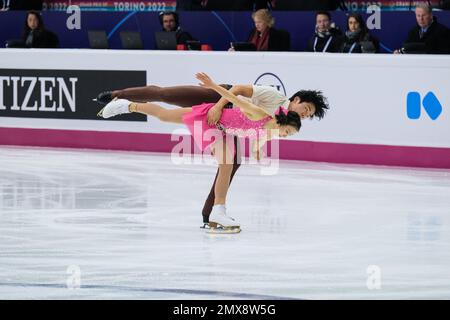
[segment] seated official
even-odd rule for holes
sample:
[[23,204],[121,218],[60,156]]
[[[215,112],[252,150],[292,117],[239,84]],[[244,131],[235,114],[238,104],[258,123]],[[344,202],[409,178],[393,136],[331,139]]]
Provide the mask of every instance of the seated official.
[[7,41],[6,47],[33,48],[59,48],[59,40],[56,34],[48,30],[44,26],[43,19],[38,11],[29,11],[26,16],[23,34],[21,39]]
[[342,43],[340,52],[345,53],[375,53],[379,52],[379,41],[375,37],[371,36],[363,19],[361,15],[357,13],[350,13],[347,19],[347,30],[343,38],[343,43]]
[[326,11],[318,11],[316,14],[316,23],[315,32],[312,38],[309,40],[306,51],[313,52],[339,52],[341,48],[343,37],[342,32],[338,28],[332,27],[332,22],[330,13]]
[[[268,9],[260,9],[252,14],[252,18],[254,22],[255,28],[251,32],[247,40],[248,43],[252,43],[255,47],[257,51],[290,51],[290,35],[287,31],[276,29],[274,27],[275,21]],[[234,47],[230,47],[229,51],[234,51]]]
[[180,27],[179,22],[179,15],[175,12],[161,12],[159,15],[160,23],[164,31],[169,32],[176,32],[176,38],[177,44],[181,44],[186,45],[186,42],[196,40],[192,37],[190,33],[185,31]]
[[426,5],[418,5],[415,10],[417,25],[411,29],[402,49],[395,50],[394,53],[415,53],[438,54],[450,54],[450,30],[445,26],[437,22],[437,18],[433,16],[431,8]]

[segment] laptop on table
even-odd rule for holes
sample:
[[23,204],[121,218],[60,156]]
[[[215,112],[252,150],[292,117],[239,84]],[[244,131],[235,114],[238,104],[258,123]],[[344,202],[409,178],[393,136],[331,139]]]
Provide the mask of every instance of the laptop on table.
[[139,32],[136,32],[124,31],[120,33],[120,37],[123,49],[143,49],[142,41]]
[[107,36],[105,31],[95,31],[92,30],[88,31],[88,36],[90,48],[95,49],[108,49],[108,43]]
[[175,50],[177,49],[177,45],[176,32],[157,31],[155,34],[156,49],[161,50]]
[[256,47],[253,43],[245,42],[232,42],[231,45],[234,49],[236,51],[256,51]]

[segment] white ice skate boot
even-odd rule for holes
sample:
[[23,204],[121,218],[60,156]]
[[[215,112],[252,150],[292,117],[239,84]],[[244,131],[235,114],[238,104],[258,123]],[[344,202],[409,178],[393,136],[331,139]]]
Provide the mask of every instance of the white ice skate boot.
[[209,233],[236,233],[240,232],[240,224],[234,219],[226,215],[226,211],[225,206],[221,205],[215,205],[209,217]]
[[110,102],[102,109],[101,109],[97,115],[106,119],[117,115],[128,113],[130,113],[129,109],[130,101],[125,99],[115,99]]

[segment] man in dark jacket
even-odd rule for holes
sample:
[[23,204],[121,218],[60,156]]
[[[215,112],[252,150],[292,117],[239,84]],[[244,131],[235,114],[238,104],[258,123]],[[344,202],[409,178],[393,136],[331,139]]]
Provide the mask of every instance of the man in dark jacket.
[[313,52],[339,52],[342,42],[342,32],[337,28],[332,27],[331,24],[332,22],[330,13],[326,11],[318,11],[316,14],[316,23],[315,32],[312,38],[309,40],[306,51]]
[[426,5],[418,5],[415,10],[417,25],[411,29],[402,49],[397,50],[393,53],[411,53],[416,51],[417,53],[438,54],[450,54],[450,30],[445,26],[437,22],[436,16],[434,18],[430,7]]
[[190,34],[182,29],[179,25],[179,17],[177,13],[175,12],[161,12],[159,18],[160,18],[160,22],[163,29],[163,31],[170,32],[175,32],[176,36],[177,44],[186,44],[187,41],[195,40]]

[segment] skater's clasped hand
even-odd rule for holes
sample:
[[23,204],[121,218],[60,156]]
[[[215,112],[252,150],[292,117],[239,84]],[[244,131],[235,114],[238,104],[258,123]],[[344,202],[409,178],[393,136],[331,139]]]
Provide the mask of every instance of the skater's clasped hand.
[[199,85],[206,88],[212,88],[216,85],[213,81],[206,73],[202,72],[198,73],[196,73],[196,78],[200,81]]
[[207,116],[207,120],[209,125],[213,125],[217,123],[219,120],[222,114],[222,108],[218,107],[216,105],[209,110]]

